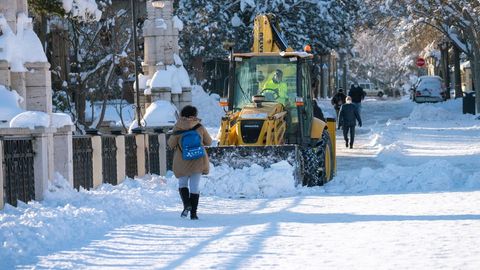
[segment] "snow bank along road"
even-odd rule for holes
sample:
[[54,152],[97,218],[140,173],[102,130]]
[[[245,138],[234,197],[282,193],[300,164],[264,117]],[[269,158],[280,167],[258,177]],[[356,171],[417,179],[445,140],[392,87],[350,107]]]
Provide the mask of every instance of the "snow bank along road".
[[[174,177],[147,177],[143,179],[129,180],[118,186],[105,185],[94,191],[75,192],[59,178],[51,187],[44,202],[6,208],[0,215],[0,269],[262,269],[292,269],[300,267],[307,269],[480,269],[480,126],[480,121],[471,116],[462,116],[460,100],[439,104],[412,104],[408,100],[390,101],[367,100],[363,105],[364,126],[358,130],[354,149],[344,149],[342,137],[338,136],[338,176],[324,187],[308,188],[293,188],[286,185],[291,178],[289,165],[282,163],[265,170],[256,166],[243,170],[234,170],[223,167],[213,169],[211,175],[204,178],[198,221],[179,219],[180,204]],[[328,101],[324,101],[324,111],[330,111]]]

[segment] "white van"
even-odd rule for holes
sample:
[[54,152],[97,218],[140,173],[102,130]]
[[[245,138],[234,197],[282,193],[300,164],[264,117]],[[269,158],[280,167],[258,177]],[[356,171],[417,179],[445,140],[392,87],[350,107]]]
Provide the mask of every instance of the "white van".
[[365,91],[367,96],[373,96],[382,97],[384,94],[384,92],[377,87],[377,86],[370,82],[358,82],[359,86]]

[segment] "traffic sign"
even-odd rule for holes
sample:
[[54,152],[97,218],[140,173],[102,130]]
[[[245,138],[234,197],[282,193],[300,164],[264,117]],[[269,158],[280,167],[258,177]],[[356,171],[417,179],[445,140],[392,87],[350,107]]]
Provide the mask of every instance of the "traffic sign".
[[421,57],[418,57],[416,60],[416,65],[419,67],[423,67],[425,64],[425,59]]

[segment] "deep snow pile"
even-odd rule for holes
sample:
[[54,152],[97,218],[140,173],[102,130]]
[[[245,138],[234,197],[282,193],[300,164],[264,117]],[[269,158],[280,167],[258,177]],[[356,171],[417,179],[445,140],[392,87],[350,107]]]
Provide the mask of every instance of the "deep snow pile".
[[218,95],[214,94],[210,95],[204,91],[202,87],[198,85],[194,85],[192,88],[192,93],[193,97],[192,100],[192,104],[198,108],[199,114],[199,118],[202,119],[202,124],[208,127],[217,127],[220,125],[221,117],[225,115],[225,113],[219,105],[218,101]]
[[463,102],[459,99],[435,104],[418,104],[414,106],[408,117],[397,120],[388,120],[385,125],[379,124],[372,126],[367,145],[377,151],[377,160],[383,164],[381,168],[366,167],[340,171],[334,181],[326,185],[326,192],[351,193],[382,193],[425,192],[480,189],[480,172],[478,172],[480,149],[478,142],[478,137],[480,133],[480,122],[474,115],[462,114],[461,107]]

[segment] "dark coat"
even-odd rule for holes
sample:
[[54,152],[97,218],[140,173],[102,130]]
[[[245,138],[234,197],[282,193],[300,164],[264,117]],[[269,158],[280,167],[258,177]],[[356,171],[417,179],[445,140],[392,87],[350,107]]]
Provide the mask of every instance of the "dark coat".
[[331,102],[335,109],[335,110],[339,110],[341,106],[342,105],[346,103],[346,95],[342,92],[338,92],[340,93],[335,94],[332,99]]
[[366,94],[366,92],[359,86],[356,87],[352,85],[352,86],[348,94],[351,98],[352,96],[352,102],[355,103],[361,103],[361,101],[365,98]]
[[358,109],[356,105],[351,103],[347,103],[343,105],[342,105],[339,112],[338,123],[338,128],[340,128],[340,126],[346,127],[347,126],[356,126],[356,121],[358,121],[360,127],[361,125],[362,127],[362,122],[360,116],[359,112],[358,114]]

